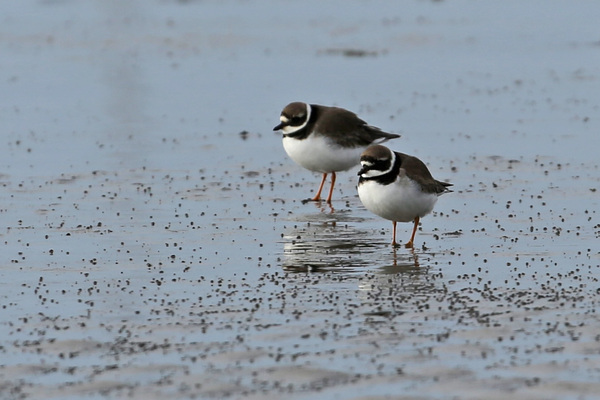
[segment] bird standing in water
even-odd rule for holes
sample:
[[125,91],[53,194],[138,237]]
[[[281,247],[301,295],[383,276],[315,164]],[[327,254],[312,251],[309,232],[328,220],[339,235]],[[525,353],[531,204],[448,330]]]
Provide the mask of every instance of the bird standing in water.
[[414,222],[411,238],[405,246],[409,248],[413,247],[414,239],[420,219],[431,212],[439,196],[450,191],[449,187],[453,184],[435,180],[423,162],[416,157],[393,151],[383,145],[374,145],[367,148],[360,157],[361,168],[359,172],[358,191],[360,200],[367,209],[377,215],[393,222],[393,234],[392,245],[397,247],[396,236],[396,222]]
[[328,174],[331,174],[331,186],[326,201],[330,204],[336,179],[336,172],[347,170],[358,164],[360,155],[369,145],[400,137],[400,135],[385,132],[373,126],[369,125],[352,112],[341,108],[296,102],[287,105],[280,114],[280,122],[273,130],[281,130],[283,134],[283,145],[286,152],[296,163],[309,170],[322,173],[322,180],[316,195],[310,200],[318,202],[321,198],[321,193]]

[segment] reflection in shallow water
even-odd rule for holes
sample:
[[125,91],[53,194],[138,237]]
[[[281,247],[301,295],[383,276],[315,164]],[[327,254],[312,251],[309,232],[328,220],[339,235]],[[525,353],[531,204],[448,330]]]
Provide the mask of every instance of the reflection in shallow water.
[[420,309],[429,302],[431,298],[442,296],[445,288],[436,280],[436,276],[428,265],[419,264],[418,255],[413,250],[401,255],[394,251],[392,264],[385,265],[372,269],[372,273],[367,273],[359,279],[358,285],[361,308],[365,310],[361,313],[369,318],[377,316],[389,318],[401,315],[415,307]]
[[414,248],[408,249],[399,254],[397,249],[393,247],[393,263],[389,265],[384,265],[376,269],[378,273],[385,274],[391,274],[412,272],[417,273],[421,273],[423,269],[419,263],[419,255],[415,252]]
[[424,268],[419,264],[419,254],[412,249],[395,249],[390,247],[386,238],[376,239],[371,231],[362,230],[356,226],[362,220],[344,211],[331,214],[319,213],[301,216],[302,224],[289,227],[283,237],[283,253],[281,264],[284,271],[289,272],[336,272],[341,273],[374,272],[382,274],[408,273],[412,272],[423,273]]
[[336,226],[335,221],[325,223],[310,223],[302,228],[295,228],[283,237],[283,251],[282,268],[287,272],[322,272],[333,271],[350,273],[369,266],[372,261],[364,256],[373,253],[379,248],[374,244],[366,239],[366,235],[362,235],[353,228],[345,226]]
[[347,211],[327,212],[321,209],[320,212],[305,214],[297,218],[298,223],[288,228],[283,236],[283,254],[281,262],[283,270],[287,272],[326,272],[333,271],[351,273],[368,266],[370,261],[364,255],[374,253],[377,248],[377,243],[373,242],[365,232],[359,230],[353,225],[363,219],[357,218]]
[[[363,315],[367,324],[378,323],[392,319],[416,309],[426,309],[432,299],[443,298],[446,290],[442,282],[437,279],[436,269],[429,265],[434,254],[419,252],[419,250],[390,247],[386,236],[374,241],[372,231],[364,231],[359,228],[360,222],[349,213],[337,213],[303,215],[302,219],[307,222],[289,228],[283,237],[283,254],[281,262],[282,269],[286,272],[300,274],[318,274],[318,279],[311,281],[313,288],[305,301],[311,301],[314,286],[322,282],[330,282],[334,275],[351,284],[340,291],[341,287],[336,288],[336,306],[347,312]],[[289,276],[288,281],[293,282],[297,276]],[[323,293],[327,293],[328,289],[322,287]]]

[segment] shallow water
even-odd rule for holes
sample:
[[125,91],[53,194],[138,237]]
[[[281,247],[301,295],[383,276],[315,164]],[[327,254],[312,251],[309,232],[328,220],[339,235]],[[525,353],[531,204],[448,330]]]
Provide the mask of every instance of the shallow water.
[[[0,6],[1,106],[4,145],[0,147],[1,204],[3,256],[0,265],[0,397],[9,399],[88,398],[267,398],[438,399],[442,398],[589,399],[600,393],[600,321],[597,310],[600,294],[598,123],[600,50],[596,19],[600,6],[587,1],[522,3],[408,2],[401,7],[376,2],[106,1],[42,1]],[[315,191],[319,179],[286,158],[279,136],[271,131],[283,106],[293,99],[339,105],[355,111],[368,122],[403,135],[389,147],[423,158],[437,179],[454,182],[454,192],[441,197],[433,214],[423,218],[414,250],[390,248],[391,224],[365,211],[357,197],[355,170],[339,174],[333,205],[301,202]],[[399,224],[399,236],[409,238],[410,224]]]

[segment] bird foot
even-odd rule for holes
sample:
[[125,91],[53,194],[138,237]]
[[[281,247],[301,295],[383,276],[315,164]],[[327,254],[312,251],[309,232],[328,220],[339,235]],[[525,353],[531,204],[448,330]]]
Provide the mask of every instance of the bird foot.
[[[305,204],[311,202],[319,202],[319,203],[323,201],[324,200],[319,197],[315,197],[313,198],[309,198],[301,200],[302,204]],[[327,201],[328,204],[331,204],[331,201]]]

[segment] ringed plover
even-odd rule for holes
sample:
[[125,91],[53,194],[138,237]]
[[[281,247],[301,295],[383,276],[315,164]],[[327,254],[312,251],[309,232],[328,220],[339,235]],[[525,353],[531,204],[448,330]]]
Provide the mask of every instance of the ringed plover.
[[414,222],[412,234],[405,246],[412,249],[415,235],[420,219],[431,212],[439,196],[452,190],[448,189],[452,184],[435,180],[423,162],[416,157],[393,151],[383,145],[374,145],[367,148],[360,157],[361,168],[359,172],[358,191],[360,200],[367,209],[377,215],[393,222],[393,234],[392,245],[397,247],[396,238],[396,222]]
[[365,148],[374,143],[382,143],[388,140],[400,137],[400,135],[385,132],[376,127],[369,125],[352,112],[341,108],[298,102],[292,102],[283,109],[280,116],[280,123],[272,129],[275,131],[279,130],[283,131],[283,146],[290,158],[303,167],[312,171],[322,173],[322,180],[316,195],[310,200],[319,201],[327,175],[331,173],[331,187],[326,201],[330,204],[336,178],[336,172],[348,170],[359,163],[360,155]]

